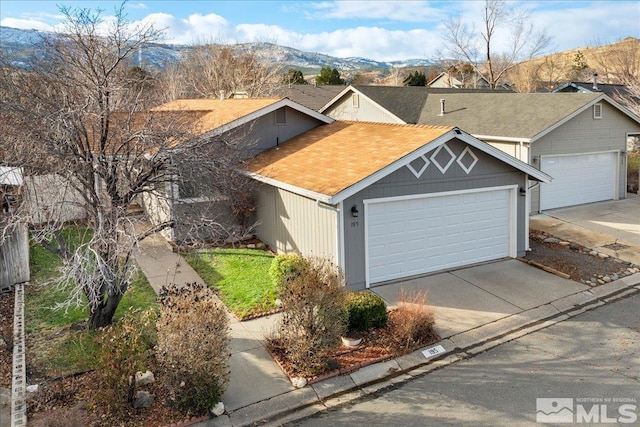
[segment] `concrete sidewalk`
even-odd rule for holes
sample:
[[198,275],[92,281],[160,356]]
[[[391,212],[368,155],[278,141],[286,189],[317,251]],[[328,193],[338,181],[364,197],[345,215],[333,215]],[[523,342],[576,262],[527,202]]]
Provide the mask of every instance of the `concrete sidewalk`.
[[[401,289],[424,289],[430,292],[428,303],[435,309],[437,328],[444,340],[425,349],[365,367],[348,375],[332,377],[296,390],[264,348],[264,336],[275,325],[277,314],[241,323],[231,316],[231,340],[230,383],[222,399],[227,412],[219,417],[198,422],[197,426],[246,426],[258,424],[279,424],[301,418],[336,405],[340,405],[400,382],[406,381],[485,351],[490,348],[569,318],[610,301],[640,292],[640,273],[594,288],[557,277],[515,260],[486,264],[375,288],[391,306],[395,304]],[[143,241],[135,258],[155,290],[168,283],[202,282],[196,272],[158,235]]]

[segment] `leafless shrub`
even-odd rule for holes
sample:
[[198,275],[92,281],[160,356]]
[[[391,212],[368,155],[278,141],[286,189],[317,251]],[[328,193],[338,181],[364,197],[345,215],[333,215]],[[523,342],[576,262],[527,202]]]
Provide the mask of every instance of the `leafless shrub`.
[[99,371],[100,381],[103,386],[98,389],[98,399],[114,408],[118,408],[122,410],[123,404],[132,404],[135,396],[135,372],[153,369],[154,361],[153,347],[156,341],[155,321],[157,316],[153,310],[149,309],[141,312],[129,310],[120,320],[103,329],[97,339],[101,349],[100,356]]
[[337,343],[346,330],[346,314],[344,308],[346,293],[343,274],[337,266],[327,260],[319,258],[310,258],[307,265],[295,276],[281,283],[279,294],[285,308],[279,328],[268,339],[268,345],[284,354],[287,360],[297,372],[314,374],[324,371],[328,362],[322,356],[322,351]]
[[183,412],[194,415],[206,414],[220,399],[228,383],[229,342],[228,319],[226,311],[211,289],[201,284],[191,283],[181,287],[174,285],[163,288],[160,293],[161,313],[157,323],[158,335],[157,358],[164,370],[170,386],[174,405]]
[[399,352],[405,352],[427,343],[431,342],[436,334],[433,330],[433,326],[435,322],[434,314],[431,309],[427,304],[428,291],[418,291],[410,292],[403,288],[400,292],[398,308],[392,311],[389,321],[389,325],[393,333],[394,349]]

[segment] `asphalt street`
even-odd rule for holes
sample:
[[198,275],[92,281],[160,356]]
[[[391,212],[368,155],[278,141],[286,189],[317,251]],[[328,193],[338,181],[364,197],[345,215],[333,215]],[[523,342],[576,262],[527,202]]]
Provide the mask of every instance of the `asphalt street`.
[[[379,426],[464,426],[591,425],[640,425],[640,294],[607,304],[563,322],[499,346],[479,355],[346,405],[327,410],[309,418],[288,424],[298,426],[354,425]],[[542,425],[536,421],[553,422]]]

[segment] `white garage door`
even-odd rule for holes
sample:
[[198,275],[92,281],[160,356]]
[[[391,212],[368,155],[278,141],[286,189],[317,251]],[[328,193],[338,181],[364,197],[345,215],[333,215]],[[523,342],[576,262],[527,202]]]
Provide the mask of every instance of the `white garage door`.
[[379,201],[374,199],[365,202],[366,230],[367,284],[375,283],[511,256],[511,240],[515,224],[511,210],[511,189],[501,188],[466,193],[422,196],[408,199]]
[[597,154],[591,154],[567,156],[541,156],[541,169],[553,178],[552,184],[541,184],[541,210],[551,209],[613,199],[614,195],[616,178],[616,153],[601,153]]

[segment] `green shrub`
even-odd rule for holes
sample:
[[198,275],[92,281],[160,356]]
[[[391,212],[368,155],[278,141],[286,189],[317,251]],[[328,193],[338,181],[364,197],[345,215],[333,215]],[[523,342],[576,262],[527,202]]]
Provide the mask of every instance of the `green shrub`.
[[308,263],[307,260],[298,254],[278,254],[273,260],[269,269],[269,276],[276,286],[281,286],[285,281],[294,277],[304,269]]
[[354,331],[364,331],[373,328],[380,328],[387,325],[388,317],[387,311],[385,303],[381,297],[370,292],[352,292],[347,295],[346,309],[348,320],[348,329]]
[[135,396],[135,375],[137,371],[153,370],[154,360],[153,349],[157,340],[155,325],[157,314],[152,308],[144,311],[136,310],[130,310],[125,313],[122,318],[104,329],[95,340],[100,348],[99,361],[99,373],[102,386],[99,397],[107,403],[117,407],[124,403],[132,404]]
[[305,261],[306,266],[295,276],[282,282],[279,291],[285,309],[278,327],[267,340],[269,347],[280,354],[284,354],[295,372],[302,375],[314,375],[325,371],[331,362],[323,354],[323,350],[337,344],[346,330],[346,319],[344,307],[346,293],[343,274],[338,267],[326,260],[318,258],[312,258]]
[[228,382],[229,375],[228,368],[230,354],[229,347],[230,342],[227,312],[212,290],[201,284],[191,283],[181,287],[174,285],[162,288],[159,297],[161,308],[160,318],[157,323],[158,336],[157,357],[167,378],[171,391],[173,405],[179,410],[190,415],[204,415],[219,402]]

